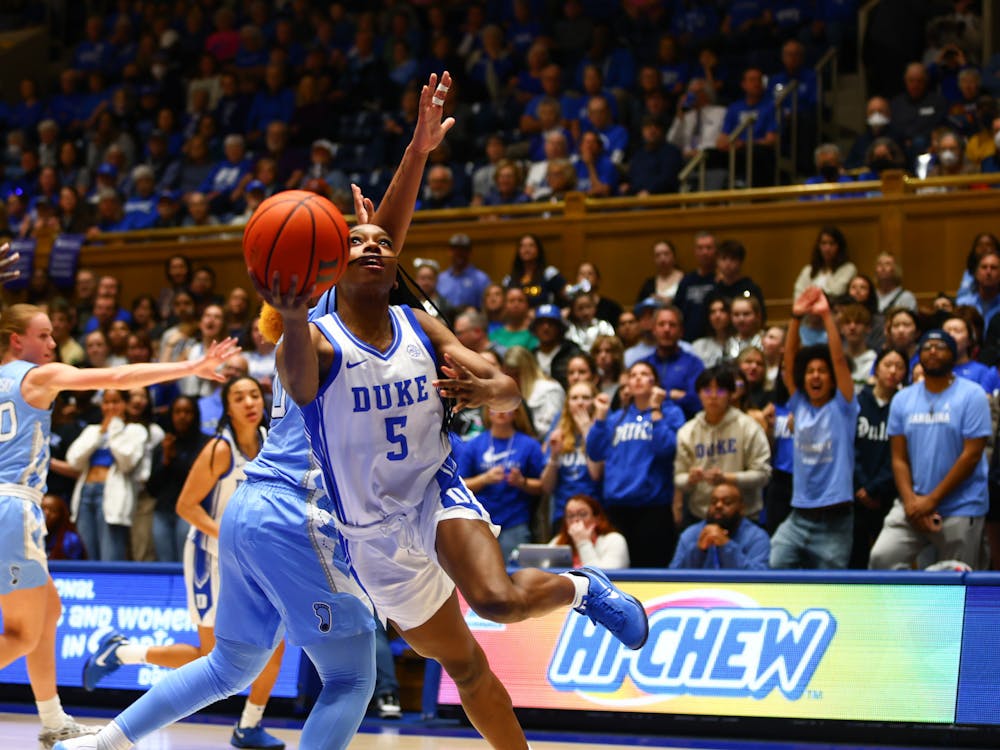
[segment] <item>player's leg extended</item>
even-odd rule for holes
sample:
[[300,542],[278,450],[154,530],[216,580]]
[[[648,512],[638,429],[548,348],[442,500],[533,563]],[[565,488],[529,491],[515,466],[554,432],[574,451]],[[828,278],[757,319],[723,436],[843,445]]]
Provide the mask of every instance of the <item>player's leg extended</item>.
[[[29,676],[37,699],[45,699],[55,694],[54,647],[55,623],[58,619],[61,605],[54,585],[50,577],[44,585],[26,589],[18,589],[0,596],[0,610],[3,614],[3,631],[0,635],[0,670],[23,656],[28,658],[29,665]],[[47,645],[50,652],[49,659],[50,675],[41,674],[45,668],[41,652]],[[36,671],[30,666],[33,661],[37,666]]]
[[341,750],[347,747],[360,725],[374,690],[375,655],[374,632],[365,632],[348,637],[319,642],[305,648],[323,683],[323,688],[303,728],[299,747],[320,750]]

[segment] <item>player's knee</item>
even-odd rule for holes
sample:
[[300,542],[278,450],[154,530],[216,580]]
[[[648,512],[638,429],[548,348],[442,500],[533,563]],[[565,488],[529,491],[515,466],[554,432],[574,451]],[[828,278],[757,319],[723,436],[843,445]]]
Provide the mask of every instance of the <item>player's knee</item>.
[[266,649],[259,649],[241,646],[237,647],[222,639],[217,639],[216,646],[208,656],[214,685],[217,693],[226,697],[240,692],[249,686],[265,666],[270,655],[270,651]]
[[12,645],[13,657],[18,658],[32,653],[37,647],[41,639],[42,632],[40,628],[35,628],[9,625],[5,626],[3,634],[6,640]]
[[462,592],[470,606],[478,615],[493,622],[504,623],[517,622],[524,619],[521,613],[522,609],[517,590],[507,580],[506,584],[476,586],[474,590]]
[[473,645],[468,649],[457,649],[444,658],[440,659],[442,666],[449,676],[460,690],[465,691],[474,689],[489,673],[489,666],[484,653],[478,646]]

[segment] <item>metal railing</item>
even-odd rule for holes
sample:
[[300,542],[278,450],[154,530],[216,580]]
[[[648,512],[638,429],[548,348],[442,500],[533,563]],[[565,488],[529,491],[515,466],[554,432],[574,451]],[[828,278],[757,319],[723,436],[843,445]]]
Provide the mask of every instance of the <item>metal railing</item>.
[[753,152],[754,146],[753,127],[758,118],[757,112],[746,112],[742,120],[729,136],[729,172],[728,177],[730,190],[735,188],[737,150],[736,145],[739,138],[745,131],[750,130],[745,139],[745,187],[750,188],[753,184]]
[[678,175],[680,193],[691,193],[689,181],[692,173],[697,170],[697,192],[704,192],[706,180],[706,172],[707,158],[706,151],[703,149],[698,151],[687,163]]
[[[816,120],[817,124],[816,143],[835,142],[839,136],[839,129],[832,114],[836,108],[837,79],[838,75],[838,60],[836,48],[831,46],[821,57],[815,66],[817,91],[816,90],[817,103]],[[831,112],[830,119],[825,116],[826,110]],[[828,93],[830,101],[826,102]]]
[[[797,164],[798,130],[798,81],[792,80],[778,91],[774,101],[777,135],[775,166],[775,184],[780,185],[782,172],[788,175],[790,181],[794,181]],[[790,113],[787,119],[790,135],[788,157],[784,156],[782,150],[782,135],[785,123],[784,110],[784,102],[791,96]]]

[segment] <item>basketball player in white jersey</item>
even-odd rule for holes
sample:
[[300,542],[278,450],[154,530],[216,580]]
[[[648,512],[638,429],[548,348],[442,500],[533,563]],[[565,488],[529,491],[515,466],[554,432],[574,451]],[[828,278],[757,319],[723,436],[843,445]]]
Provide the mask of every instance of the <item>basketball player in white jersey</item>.
[[[283,315],[284,339],[278,351],[278,371],[286,391],[302,408],[314,455],[320,464],[345,544],[345,555],[380,615],[393,621],[405,640],[420,654],[439,661],[458,686],[463,705],[472,723],[494,748],[522,750],[528,746],[505,689],[492,671],[463,619],[454,588],[456,584],[477,614],[498,622],[517,622],[568,605],[604,625],[630,648],[642,648],[649,630],[642,604],[615,588],[601,572],[589,568],[561,575],[526,568],[508,576],[490,517],[460,479],[443,426],[443,397],[456,399],[458,409],[483,405],[495,410],[511,410],[521,402],[515,382],[477,354],[461,345],[453,333],[421,310],[388,305],[396,280],[397,258],[392,237],[378,225],[362,224],[350,230],[350,261],[337,287],[336,311],[309,324],[307,294],[281,294],[277,273],[270,290],[259,287],[258,292]],[[438,379],[437,366],[447,377]]]
[[[77,723],[63,711],[56,688],[55,651],[56,626],[61,614],[61,602],[48,570],[44,544],[45,524],[40,505],[44,492],[49,461],[49,436],[52,403],[61,390],[127,389],[194,375],[215,380],[222,378],[215,372],[225,358],[239,351],[232,338],[211,346],[204,357],[196,361],[165,364],[139,364],[110,368],[80,369],[53,361],[56,347],[49,318],[39,307],[13,304],[0,314],[0,567],[0,608],[3,618],[3,631],[0,635],[0,669],[23,656],[43,727],[38,743],[47,750],[60,740],[96,731]],[[0,270],[9,249],[0,247]]]

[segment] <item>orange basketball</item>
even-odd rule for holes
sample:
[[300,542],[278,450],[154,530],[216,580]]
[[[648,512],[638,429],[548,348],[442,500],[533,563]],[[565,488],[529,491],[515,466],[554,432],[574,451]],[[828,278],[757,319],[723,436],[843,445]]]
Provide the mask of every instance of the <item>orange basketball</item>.
[[243,237],[243,250],[248,269],[261,285],[271,288],[275,272],[279,272],[282,292],[289,291],[291,276],[297,276],[297,292],[302,293],[315,283],[315,294],[324,292],[338,281],[347,265],[349,253],[347,223],[338,209],[326,198],[308,191],[290,190],[277,193],[261,203],[246,225]]

